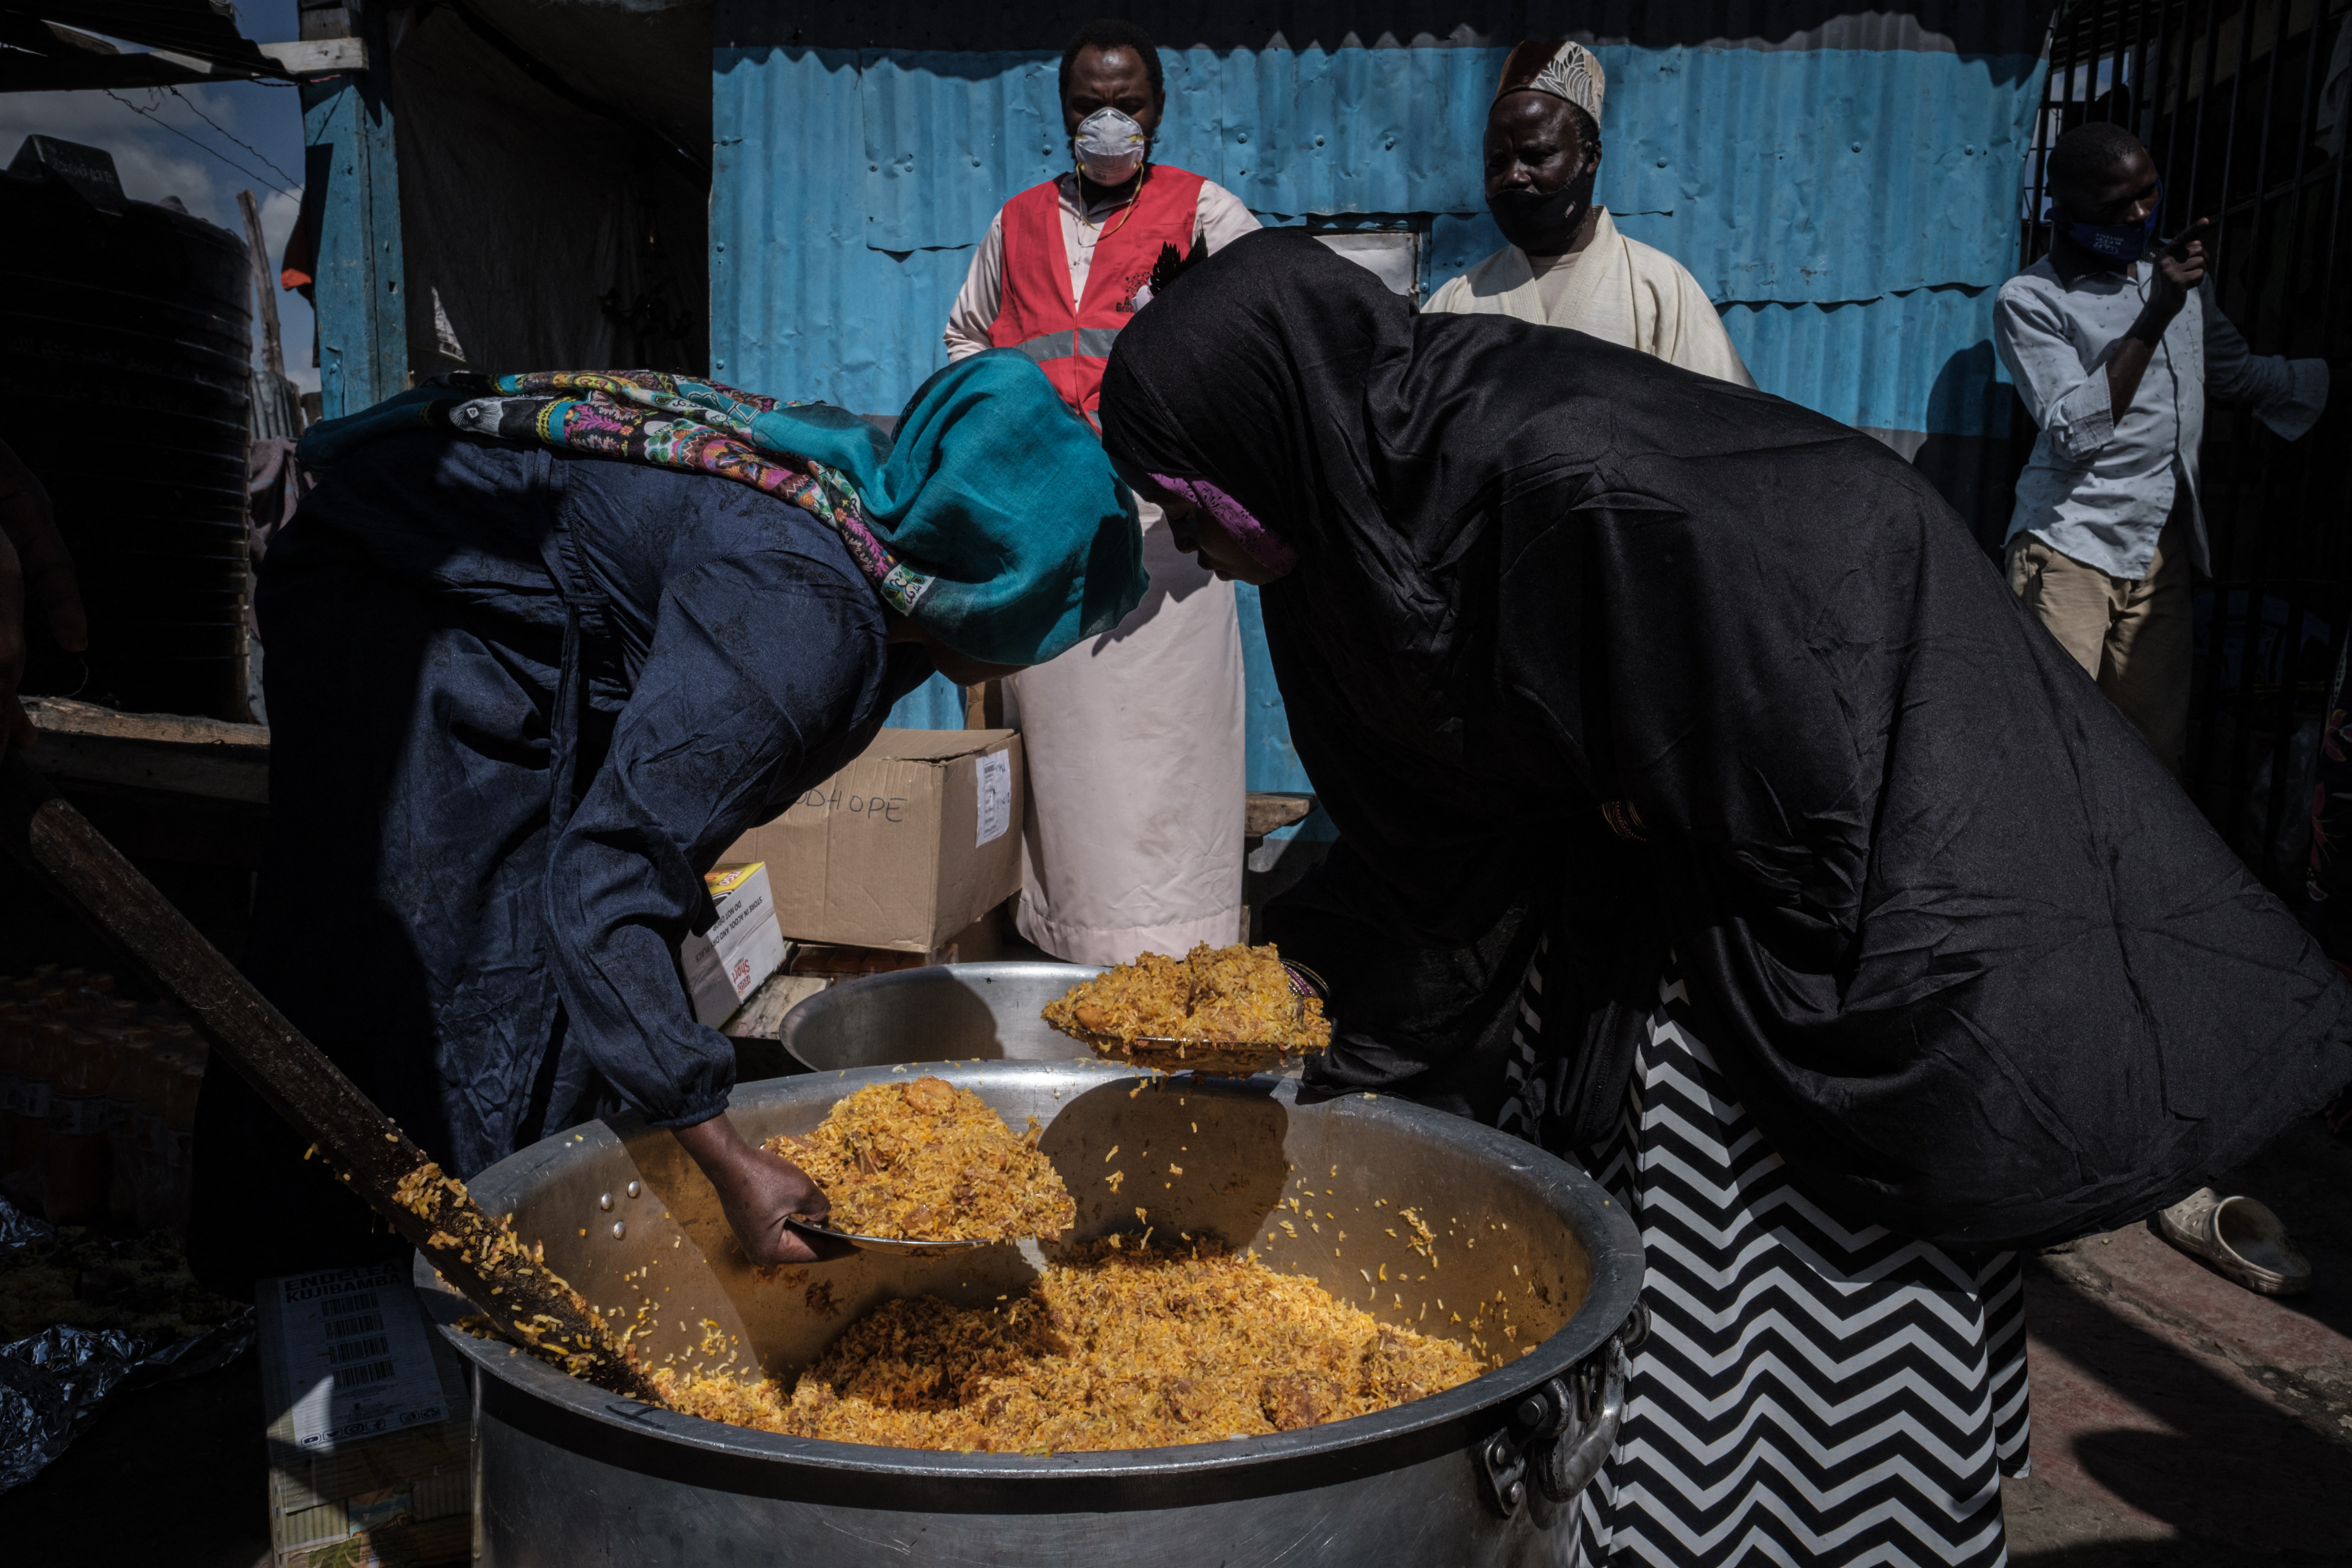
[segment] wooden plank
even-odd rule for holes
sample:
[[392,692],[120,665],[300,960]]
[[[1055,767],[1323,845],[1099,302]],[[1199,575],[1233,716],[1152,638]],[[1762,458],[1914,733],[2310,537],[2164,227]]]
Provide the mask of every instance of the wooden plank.
[[1244,835],[1246,839],[1261,839],[1273,831],[1300,823],[1314,811],[1317,802],[1313,794],[1252,791],[1246,796]]
[[[255,280],[257,300],[263,333],[264,368],[271,377],[284,379],[284,363],[280,326],[277,302],[280,283],[270,262],[256,196],[250,190],[241,190],[236,196],[247,234],[249,263]],[[317,47],[297,44],[291,47]]]
[[[406,303],[393,114],[381,71],[370,70],[303,80],[299,89],[310,179],[323,181],[315,294],[324,416],[332,418],[357,412],[407,387]],[[381,5],[359,6],[349,8],[356,32],[372,59],[387,59]]]
[[220,1061],[238,1071],[349,1187],[513,1341],[565,1354],[569,1370],[609,1390],[658,1404],[658,1396],[594,1310],[497,1225],[314,1045],[307,1039],[18,754],[0,758],[0,846],[114,942],[192,1017]]
[[963,687],[965,727],[970,731],[1005,728],[1003,717],[1005,707],[1003,689],[1001,679]]
[[78,734],[179,744],[234,747],[256,751],[266,757],[270,734],[266,725],[237,723],[188,715],[125,712],[94,704],[58,697],[25,697],[22,705],[44,734]]
[[151,790],[197,798],[266,805],[268,801],[268,766],[266,754],[259,759],[179,752],[170,748],[70,735],[47,737],[27,756],[44,773],[61,784],[89,784]]
[[27,698],[24,705],[42,740],[26,756],[55,784],[147,791],[203,800],[266,806],[268,796],[269,731],[267,727],[178,715],[123,713],[89,704],[58,698]]
[[364,41],[355,37],[257,44],[257,50],[292,76],[302,77],[366,70],[369,65]]

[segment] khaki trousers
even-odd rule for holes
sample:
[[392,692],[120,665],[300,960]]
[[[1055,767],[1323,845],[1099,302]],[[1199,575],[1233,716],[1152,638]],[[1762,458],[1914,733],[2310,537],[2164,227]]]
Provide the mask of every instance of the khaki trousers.
[[2192,651],[2191,544],[2186,521],[2178,509],[2162,531],[2147,575],[2136,580],[2118,578],[2064,555],[2032,533],[2019,534],[2009,545],[2006,562],[2009,584],[2031,610],[2141,732],[2165,766],[2179,773],[2185,740]]

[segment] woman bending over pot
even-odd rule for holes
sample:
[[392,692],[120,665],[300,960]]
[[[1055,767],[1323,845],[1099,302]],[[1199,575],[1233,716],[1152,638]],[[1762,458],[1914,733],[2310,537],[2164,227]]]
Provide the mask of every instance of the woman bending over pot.
[[[305,436],[301,459],[326,475],[267,553],[257,595],[272,736],[270,824],[245,966],[260,989],[445,1166],[463,1177],[560,1129],[627,1106],[671,1131],[715,1185],[738,1239],[755,1264],[811,1258],[782,1217],[825,1205],[798,1169],[740,1138],[723,1115],[736,1071],[730,1041],[693,1018],[674,950],[710,912],[703,877],[730,843],[863,750],[896,700],[937,669],[969,682],[1039,662],[1118,623],[1146,586],[1134,508],[1091,434],[1033,363],[1010,351],[971,358],[930,379],[888,437],[838,408],[787,405],[710,384],[642,373],[471,377],[420,389]],[[191,1254],[214,1288],[243,1295],[256,1278],[403,1252],[235,1073],[208,1074],[199,1106]]]
[[1574,333],[1500,318],[1423,314],[1300,232],[1250,235],[1173,282],[1118,338],[1100,405],[1106,448],[1138,491],[1170,507],[1204,563],[1262,587],[1266,634],[1297,749],[1340,836],[1326,865],[1266,914],[1270,934],[1328,981],[1340,1033],[1311,1084],[1396,1091],[1490,1121],[1586,1165],[1642,1226],[1651,1320],[1614,1453],[1582,1503],[1586,1562],[1689,1564],[1748,1560],[1992,1563],[2003,1558],[2000,1476],[2022,1472],[2027,1432],[2018,1250],[2132,1221],[2207,1183],[2352,1078],[2352,994],[2300,928],[2220,841],[2129,724],[2020,605],[1930,486],[1878,442],[1794,405]]

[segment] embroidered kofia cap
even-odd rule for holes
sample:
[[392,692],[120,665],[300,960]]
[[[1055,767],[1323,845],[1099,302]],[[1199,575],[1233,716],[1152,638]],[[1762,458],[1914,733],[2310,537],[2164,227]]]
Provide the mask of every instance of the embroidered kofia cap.
[[1512,51],[1505,64],[1496,89],[1496,99],[1515,90],[1533,90],[1561,98],[1589,113],[1597,127],[1600,121],[1605,87],[1605,74],[1600,62],[1591,50],[1570,39],[1520,42]]

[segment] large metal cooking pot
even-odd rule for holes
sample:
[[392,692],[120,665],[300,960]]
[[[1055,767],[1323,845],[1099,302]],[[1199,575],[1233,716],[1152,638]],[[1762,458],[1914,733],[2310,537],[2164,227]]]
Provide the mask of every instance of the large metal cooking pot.
[[[1267,1436],[1157,1449],[1027,1457],[876,1447],[791,1438],[706,1422],[606,1394],[492,1342],[450,1335],[474,1369],[481,1561],[497,1568],[864,1563],[1197,1568],[1204,1564],[1549,1564],[1567,1562],[1574,1545],[1576,1492],[1600,1465],[1623,1400],[1624,1347],[1638,1330],[1639,1238],[1627,1215],[1582,1173],[1498,1131],[1401,1100],[1357,1093],[1302,1105],[1291,1082],[1151,1080],[1091,1062],[978,1063],[925,1069],[977,1092],[1016,1127],[1034,1114],[1079,1207],[1069,1242],[1136,1228],[1139,1204],[1160,1230],[1212,1231],[1253,1247],[1274,1269],[1309,1275],[1383,1321],[1467,1338],[1472,1302],[1485,1303],[1477,1343],[1502,1363],[1462,1387],[1381,1414]],[[710,1190],[668,1133],[624,1120],[562,1134],[491,1167],[470,1186],[593,1301],[631,1321],[649,1298],[656,1331],[637,1344],[650,1364],[726,1359],[789,1379],[849,1322],[885,1299],[925,1293],[981,1304],[1023,1289],[1051,1251],[1025,1242],[931,1261],[868,1254],[763,1279],[743,1263]],[[829,1072],[739,1087],[730,1113],[748,1137],[809,1131],[841,1095],[914,1068]],[[465,1310],[420,1261],[416,1282],[445,1323]],[[1433,1258],[1414,1250],[1409,1206],[1433,1230]]]
[[791,1057],[811,1069],[824,1071],[913,1062],[1000,1059],[1034,1061],[1083,1059],[1093,1055],[1087,1045],[1047,1026],[1041,1009],[1078,984],[1101,973],[1098,967],[1048,962],[1007,962],[929,966],[863,977],[821,991],[788,1011],[779,1029],[780,1043]]

